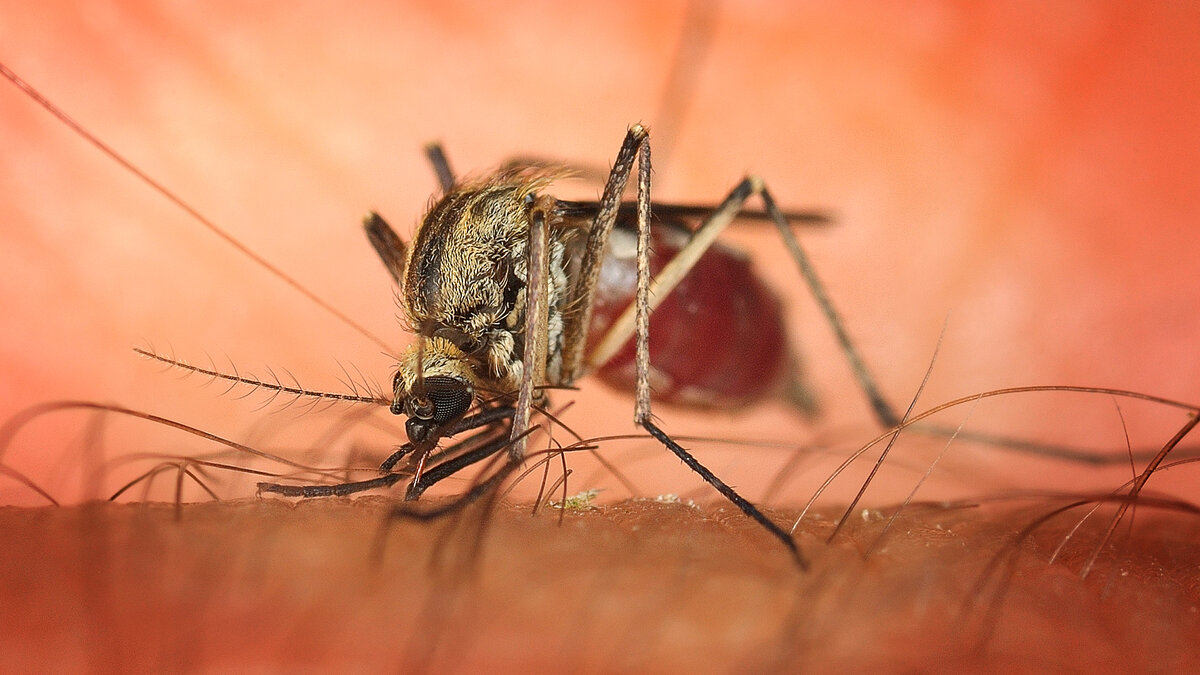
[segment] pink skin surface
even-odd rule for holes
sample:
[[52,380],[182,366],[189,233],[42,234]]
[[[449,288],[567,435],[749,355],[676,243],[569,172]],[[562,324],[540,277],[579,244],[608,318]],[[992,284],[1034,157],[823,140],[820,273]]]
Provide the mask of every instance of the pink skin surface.
[[[605,167],[630,122],[645,122],[656,140],[655,195],[671,201],[716,202],[748,171],[763,176],[783,206],[828,208],[838,224],[802,237],[886,395],[901,410],[917,389],[945,324],[933,375],[917,409],[989,389],[1030,384],[1093,384],[1200,402],[1196,279],[1200,92],[1190,68],[1200,57],[1200,14],[1189,8],[989,9],[969,12],[938,1],[889,11],[867,4],[815,9],[779,3],[719,8],[682,115],[657,117],[685,6],[630,3],[569,10],[548,2],[495,11],[463,4],[436,10],[387,2],[348,9],[290,3],[145,6],[22,5],[3,12],[0,58],[89,129],[236,237],[399,350],[403,343],[390,282],[357,226],[363,212],[375,208],[406,237],[436,187],[420,146],[441,139],[459,172],[482,172],[513,155],[536,155]],[[245,441],[306,450],[312,462],[338,466],[353,449],[378,458],[395,439],[366,429],[315,449],[300,414],[255,411],[261,399],[240,400],[161,373],[129,350],[149,344],[195,363],[288,369],[307,387],[341,390],[339,362],[352,364],[376,382],[389,382],[395,358],[262,271],[83,142],[10,86],[0,87],[0,268],[5,330],[0,331],[0,420],[36,402],[69,399],[120,403]],[[803,503],[836,462],[878,430],[830,334],[773,233],[745,228],[731,234],[785,300],[796,350],[825,413],[815,426],[778,404],[721,416],[657,408],[669,432],[790,443],[818,437],[839,449],[836,458],[811,462],[773,498],[779,504]],[[107,494],[146,465],[99,473],[99,458],[138,452],[201,453],[208,447],[187,435],[109,416],[100,443],[88,442],[91,416],[72,411],[41,418],[21,430],[2,458],[67,503]],[[1124,422],[1134,447],[1159,447],[1185,419],[1177,410],[1092,396],[1058,394],[1011,397],[949,412],[942,423],[1118,451],[1125,447]],[[1131,476],[1128,465],[1102,470],[975,447],[948,456],[924,497],[1039,489],[1110,490]],[[790,454],[713,444],[696,447],[708,465],[756,501]],[[631,432],[632,398],[587,381],[564,420],[584,436]],[[642,443],[606,451],[648,494],[693,490],[699,482],[667,454]],[[902,499],[941,446],[916,444],[905,469],[884,470],[875,503]],[[1196,472],[1184,467],[1150,481],[1156,488],[1183,495],[1197,485]],[[15,482],[1,482],[0,503],[35,506],[42,500]],[[854,492],[866,467],[841,481],[832,506]],[[254,487],[244,483],[222,489],[222,497],[251,497]],[[572,490],[592,487],[585,469],[572,478]],[[618,498],[626,495],[604,474],[592,474]]]

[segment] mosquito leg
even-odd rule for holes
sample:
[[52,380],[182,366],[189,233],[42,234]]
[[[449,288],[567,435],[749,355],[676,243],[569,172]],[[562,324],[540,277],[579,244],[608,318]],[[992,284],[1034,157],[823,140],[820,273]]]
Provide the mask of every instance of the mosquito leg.
[[[789,534],[769,519],[757,508],[714,474],[654,423],[651,409],[649,347],[649,321],[651,309],[650,250],[650,199],[651,165],[649,143],[643,138],[637,152],[638,174],[637,207],[638,231],[637,262],[638,282],[635,301],[636,319],[636,355],[637,377],[635,421],[749,517],[759,523],[786,546],[799,566],[806,569],[808,564]],[[738,206],[745,201],[746,196],[739,196],[743,186],[739,186],[730,197],[738,199]],[[735,207],[730,211],[729,220],[736,211]]]
[[562,383],[570,384],[582,375],[583,358],[597,282],[610,234],[616,222],[624,191],[640,148],[647,144],[648,131],[638,123],[629,128],[609,174],[595,219],[588,234],[578,279],[564,315]]
[[785,545],[801,569],[808,569],[808,562],[786,530],[778,526],[756,507],[704,466],[686,449],[679,445],[664,431],[648,419],[638,421],[641,426],[696,473],[742,511],[746,515],[760,524]]
[[431,142],[425,146],[425,154],[435,172],[439,185],[443,192],[448,192],[453,188],[455,180],[454,175],[440,142]]
[[[802,567],[808,566],[790,535],[772,522],[754,506],[702,465],[685,449],[676,443],[651,420],[648,343],[650,303],[649,244],[650,181],[651,169],[648,133],[641,125],[635,124],[629,130],[615,161],[603,194],[598,213],[588,236],[578,284],[570,305],[573,309],[565,319],[564,333],[568,341],[564,348],[564,382],[570,383],[581,374],[586,327],[589,323],[595,288],[608,237],[617,218],[622,195],[635,161],[638,165],[638,291],[634,309],[636,316],[638,382],[635,422],[644,428],[746,514],[761,524],[784,544]],[[694,259],[666,285],[658,284],[663,297],[675,286],[719,231],[727,226],[753,189],[753,182],[744,181],[726,201],[735,203],[719,208],[706,225],[710,233],[703,236],[708,242],[684,247]],[[631,320],[618,345],[623,343],[634,330]]]
[[535,393],[546,383],[546,371],[549,313],[549,233],[548,216],[553,210],[555,199],[544,196],[530,204],[529,219],[529,243],[528,247],[524,343],[522,362],[523,367],[522,378],[512,426],[512,444],[509,448],[509,461],[520,462],[524,458]]
[[787,221],[764,184],[755,176],[746,180],[753,181],[766,210],[776,225],[788,250],[805,280],[813,296],[834,332],[843,353],[849,362],[854,375],[870,403],[876,417],[884,427],[894,427],[900,423],[900,417],[885,399],[861,355],[848,334],[844,322],[835,308],[825,288]]
[[[638,152],[637,229],[637,283],[634,307],[637,317],[636,346],[636,361],[637,379],[635,393],[635,422],[650,430],[652,417],[649,377],[650,370],[649,351],[649,317],[653,309],[651,303],[650,254],[650,209],[651,205],[650,190],[651,162],[649,142],[643,142]],[[676,444],[667,442],[652,431],[650,432],[662,441],[686,463],[712,483],[716,477]]]
[[290,497],[312,498],[342,496],[346,496],[360,492],[377,489],[390,487],[401,480],[408,478],[408,474],[390,473],[367,480],[328,485],[289,485],[261,482],[257,486],[260,493],[272,493]]

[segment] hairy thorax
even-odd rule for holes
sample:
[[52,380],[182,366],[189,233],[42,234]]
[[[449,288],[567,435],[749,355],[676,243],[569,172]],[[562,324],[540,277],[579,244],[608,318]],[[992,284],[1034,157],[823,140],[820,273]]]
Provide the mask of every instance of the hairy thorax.
[[[536,192],[554,180],[551,174],[522,171],[497,174],[482,182],[455,187],[431,207],[419,225],[406,261],[401,300],[408,323],[423,341],[417,354],[411,347],[401,364],[401,371],[423,368],[428,374],[430,364],[423,352],[444,360],[450,343],[458,350],[451,358],[465,359],[478,386],[500,392],[513,392],[519,385],[523,371],[521,357],[524,344],[526,289],[530,279],[526,261],[529,231],[529,207]],[[551,222],[547,377],[555,383],[561,369],[562,304],[566,297],[569,234],[560,223]]]

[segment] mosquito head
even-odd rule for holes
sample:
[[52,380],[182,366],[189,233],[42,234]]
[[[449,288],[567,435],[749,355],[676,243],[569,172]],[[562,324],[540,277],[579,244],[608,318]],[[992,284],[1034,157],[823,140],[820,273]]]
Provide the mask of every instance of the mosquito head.
[[460,419],[475,402],[475,376],[463,351],[450,341],[439,337],[428,338],[422,337],[417,344],[409,347],[403,355],[393,382],[394,398],[390,408],[393,414],[407,415],[406,430],[410,442],[420,443],[437,436],[439,430]]

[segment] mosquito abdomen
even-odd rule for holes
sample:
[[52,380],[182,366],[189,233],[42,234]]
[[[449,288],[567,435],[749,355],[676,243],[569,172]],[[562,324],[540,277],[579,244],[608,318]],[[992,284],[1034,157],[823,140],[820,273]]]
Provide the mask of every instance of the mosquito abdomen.
[[[650,322],[650,355],[655,401],[695,407],[740,407],[781,393],[792,368],[780,300],[755,274],[750,262],[745,256],[717,243],[705,252],[692,270],[652,314]],[[602,265],[589,332],[589,343],[594,344],[623,310],[632,302],[636,284],[633,234],[620,228],[613,231],[609,252]],[[629,391],[637,380],[632,339],[594,373],[608,385]],[[670,222],[655,222],[652,237],[652,274],[657,274],[686,241],[686,231]]]

